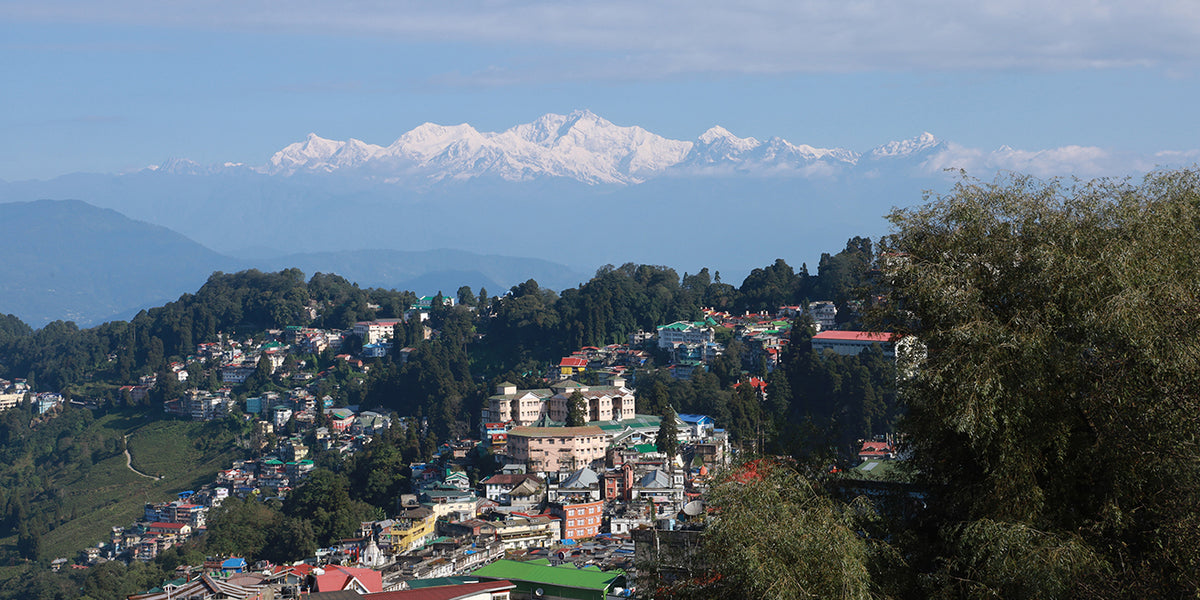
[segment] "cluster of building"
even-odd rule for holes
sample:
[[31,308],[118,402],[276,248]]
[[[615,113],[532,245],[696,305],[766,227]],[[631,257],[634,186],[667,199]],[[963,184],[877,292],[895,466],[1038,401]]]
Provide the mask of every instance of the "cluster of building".
[[[705,415],[676,415],[680,453],[668,457],[655,448],[661,417],[638,414],[636,397],[623,376],[650,358],[637,344],[655,340],[655,333],[631,336],[630,344],[583,348],[560,361],[557,373],[563,378],[542,388],[524,389],[507,382],[498,385],[481,410],[480,440],[447,441],[430,463],[412,465],[413,489],[401,497],[387,519],[362,523],[357,536],[321,550],[304,564],[280,567],[259,564],[254,573],[215,571],[189,577],[164,595],[188,585],[208,588],[240,577],[248,598],[254,589],[286,590],[286,594],[340,591],[368,597],[475,598],[605,598],[627,594],[633,580],[635,537],[681,536],[707,485],[709,471],[729,457],[728,437]],[[715,338],[719,327],[744,345],[747,363],[763,360],[773,369],[788,340],[792,316],[806,311],[823,331],[813,338],[814,348],[852,354],[873,343],[891,343],[891,337],[833,330],[837,313],[831,302],[815,302],[806,307],[782,307],[777,315],[707,312],[702,321],[674,323],[657,328],[657,346],[670,356],[676,377],[686,377],[725,351]],[[288,426],[289,432],[315,429],[318,443],[351,452],[391,425],[383,415],[332,407],[330,397],[316,398],[303,387],[246,400],[245,413],[257,416],[261,438]],[[196,498],[262,493],[282,496],[313,466],[300,436],[279,439],[271,457],[237,463]],[[350,332],[363,338],[365,359],[388,351],[400,319],[362,322],[338,336],[317,329],[287,328],[275,348],[257,348],[241,356],[241,363],[265,359],[280,363],[289,345],[316,352],[340,343]],[[168,505],[149,506],[139,531],[154,541],[137,543],[160,550],[183,534],[174,530],[203,529],[203,511],[190,509],[191,497]],[[229,405],[228,394],[190,393],[179,401],[191,419],[220,414],[217,404]],[[480,445],[504,464],[499,472],[475,482],[467,476]],[[225,365],[239,364],[236,347],[220,350]],[[582,412],[582,426],[565,426],[573,410]],[[866,445],[864,453],[891,451]]]
[[742,357],[744,367],[753,368],[761,362],[769,372],[777,367],[784,348],[788,342],[795,307],[782,307],[777,314],[749,313],[738,315],[706,309],[703,320],[691,322],[681,321],[657,327],[657,346],[671,358],[668,367],[676,378],[688,379],[697,368],[703,369],[725,351],[725,346],[716,340],[716,331],[721,329],[729,332],[730,339],[739,341],[744,350]]
[[64,401],[63,395],[48,392],[36,393],[29,387],[25,379],[18,379],[11,380],[0,379],[0,412],[15,408],[28,397],[31,407],[37,415],[42,415],[62,405]]
[[630,597],[629,578],[622,571],[603,571],[566,565],[554,566],[549,558],[535,558],[523,561],[499,560],[474,570],[470,575],[437,577],[411,581],[407,587],[385,591],[387,584],[379,572],[368,568],[333,565],[319,566],[304,564],[272,567],[261,571],[247,569],[244,559],[212,560],[201,569],[180,568],[176,578],[146,593],[129,596],[129,600],[169,600],[183,598],[202,598],[216,600],[263,600],[273,598],[326,598],[344,600],[362,598],[372,600],[602,600]]
[[91,565],[110,560],[129,560],[151,561],[162,551],[184,542],[205,530],[206,522],[210,508],[219,504],[228,494],[227,488],[198,492],[191,491],[181,492],[175,501],[145,504],[143,516],[131,525],[112,527],[109,541],[84,549],[81,558],[83,563]]
[[812,338],[813,349],[819,352],[829,350],[846,355],[856,355],[871,344],[880,344],[888,357],[894,357],[894,344],[897,340],[893,334],[837,330],[838,309],[831,301],[814,301],[805,306],[781,306],[775,314],[753,313],[738,315],[706,309],[702,321],[681,321],[657,327],[656,337],[643,333],[631,336],[631,340],[643,341],[656,338],[657,347],[670,357],[669,368],[676,378],[686,379],[698,368],[704,368],[725,351],[724,346],[716,341],[717,329],[728,330],[731,339],[739,341],[743,348],[742,367],[754,371],[761,365],[769,372],[777,367],[789,341],[793,319],[805,314],[812,322],[817,333]]
[[[290,593],[346,591],[364,595],[445,588],[505,580],[510,597],[529,597],[540,588],[542,597],[601,598],[630,593],[626,573],[634,569],[631,530],[674,518],[687,503],[700,497],[709,468],[724,460],[728,452],[725,435],[706,416],[680,415],[676,423],[683,446],[680,455],[673,458],[658,452],[654,443],[661,419],[636,413],[636,398],[618,375],[604,385],[591,387],[568,379],[538,390],[521,390],[510,384],[501,384],[484,409],[486,415],[517,416],[492,425],[506,433],[444,443],[430,462],[412,465],[413,493],[402,495],[387,519],[362,523],[357,536],[321,550],[304,565],[285,567],[255,565],[254,572],[258,586],[292,585]],[[292,439],[280,441],[278,456],[241,462],[218,474],[215,484],[180,502],[195,504],[194,498],[254,494],[283,495],[312,463],[301,458],[305,450]],[[185,524],[193,530],[203,529],[202,512],[177,504],[148,506],[145,532],[152,523],[179,522],[186,515],[199,514]],[[506,463],[499,472],[475,482],[467,475],[482,445]],[[573,396],[585,399],[586,426],[565,427],[553,417],[566,417],[563,402]],[[355,413],[341,409],[328,409],[329,422],[342,431],[352,431]],[[177,585],[210,586],[225,580],[210,571]],[[167,534],[154,533],[158,551],[169,544]],[[333,571],[347,575],[335,582],[318,574]]]
[[16,407],[25,397],[29,390],[25,380],[19,379],[12,381],[0,379],[0,411],[11,409]]

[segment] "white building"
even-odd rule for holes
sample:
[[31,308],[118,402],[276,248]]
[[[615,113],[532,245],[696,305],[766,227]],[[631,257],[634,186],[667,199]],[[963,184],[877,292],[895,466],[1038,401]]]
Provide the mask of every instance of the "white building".
[[833,302],[829,301],[815,301],[808,304],[808,312],[817,328],[817,331],[828,331],[836,328],[836,323],[837,309]]
[[658,348],[668,349],[677,344],[706,344],[714,341],[714,328],[704,321],[693,322],[681,321],[657,327],[658,338]]
[[404,321],[397,319],[388,319],[378,320],[371,321],[363,321],[355,323],[353,329],[354,334],[360,337],[364,344],[375,344],[385,339],[390,339],[393,337],[394,327]]
[[892,333],[876,333],[853,331],[823,331],[812,337],[811,341],[813,350],[819,353],[825,350],[831,350],[843,355],[858,355],[863,350],[874,344],[879,344],[885,356],[889,358],[895,358],[895,347],[896,336]]

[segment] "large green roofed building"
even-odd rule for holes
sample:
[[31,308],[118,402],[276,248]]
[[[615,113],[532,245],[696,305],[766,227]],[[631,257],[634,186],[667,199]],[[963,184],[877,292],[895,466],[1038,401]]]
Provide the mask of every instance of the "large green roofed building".
[[500,560],[474,571],[471,575],[484,580],[508,580],[517,586],[512,593],[513,600],[538,598],[548,600],[603,600],[617,589],[628,586],[624,571],[600,571],[592,569],[579,569],[571,565],[557,566],[510,560]]

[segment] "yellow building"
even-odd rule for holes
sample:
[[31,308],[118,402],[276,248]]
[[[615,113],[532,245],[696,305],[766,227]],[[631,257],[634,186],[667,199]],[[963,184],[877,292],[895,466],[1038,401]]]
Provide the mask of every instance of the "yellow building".
[[393,553],[400,554],[421,548],[429,540],[435,537],[437,516],[431,509],[419,506],[414,508],[408,508],[392,519],[390,525],[383,534],[386,541],[391,544]]

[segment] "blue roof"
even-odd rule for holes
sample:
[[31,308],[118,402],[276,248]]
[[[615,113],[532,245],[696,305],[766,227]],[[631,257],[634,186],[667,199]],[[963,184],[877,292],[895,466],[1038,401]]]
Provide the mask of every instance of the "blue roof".
[[231,558],[224,561],[221,565],[222,569],[229,569],[246,568],[246,560],[243,558]]
[[681,413],[677,415],[679,419],[686,423],[712,423],[713,419],[707,415],[687,414]]

